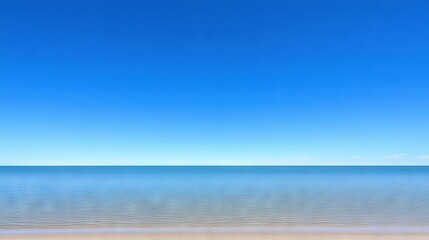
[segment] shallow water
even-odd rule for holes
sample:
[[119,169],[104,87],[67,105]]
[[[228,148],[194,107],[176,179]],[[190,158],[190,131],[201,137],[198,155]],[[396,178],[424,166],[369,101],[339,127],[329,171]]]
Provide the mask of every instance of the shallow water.
[[179,227],[231,226],[252,227],[278,226],[283,227],[413,227],[418,226],[429,227],[429,167],[0,167],[0,229],[88,228]]

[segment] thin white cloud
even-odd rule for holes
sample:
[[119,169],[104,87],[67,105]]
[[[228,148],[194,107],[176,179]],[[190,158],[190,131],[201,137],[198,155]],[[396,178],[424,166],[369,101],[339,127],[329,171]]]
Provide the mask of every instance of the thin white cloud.
[[406,154],[401,153],[397,153],[395,154],[384,156],[381,158],[390,159],[394,159],[396,160],[403,159],[408,155]]
[[423,160],[429,160],[429,155],[421,155],[423,156],[419,156],[416,158]]

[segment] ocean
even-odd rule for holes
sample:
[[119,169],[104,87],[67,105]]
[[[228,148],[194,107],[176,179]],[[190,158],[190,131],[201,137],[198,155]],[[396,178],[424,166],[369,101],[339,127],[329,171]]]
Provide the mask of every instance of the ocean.
[[218,227],[281,227],[285,228],[338,227],[429,227],[429,167],[196,167],[137,167],[0,167],[0,230],[33,229],[85,229],[156,228],[187,227],[191,228]]

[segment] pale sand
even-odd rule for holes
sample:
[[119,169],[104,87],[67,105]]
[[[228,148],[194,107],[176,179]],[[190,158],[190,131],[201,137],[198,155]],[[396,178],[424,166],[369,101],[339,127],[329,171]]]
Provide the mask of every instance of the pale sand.
[[52,240],[56,239],[63,240],[129,240],[135,240],[139,239],[148,240],[317,240],[399,240],[429,240],[429,234],[397,233],[314,233],[118,233],[86,234],[51,234],[11,236],[0,236],[0,240]]

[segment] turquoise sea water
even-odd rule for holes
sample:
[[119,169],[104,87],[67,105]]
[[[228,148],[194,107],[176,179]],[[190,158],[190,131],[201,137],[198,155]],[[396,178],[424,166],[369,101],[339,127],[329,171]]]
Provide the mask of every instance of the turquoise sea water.
[[0,230],[29,229],[70,228],[74,229],[113,228],[204,227],[210,226],[227,227],[418,227],[429,227],[429,167],[0,167]]

